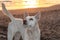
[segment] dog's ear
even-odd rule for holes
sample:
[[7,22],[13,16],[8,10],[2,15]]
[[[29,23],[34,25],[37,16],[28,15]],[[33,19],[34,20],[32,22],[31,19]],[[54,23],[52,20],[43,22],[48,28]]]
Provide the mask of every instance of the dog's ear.
[[41,15],[41,13],[39,11],[35,16],[35,17],[39,22]]
[[24,14],[24,18],[30,15],[26,12]]

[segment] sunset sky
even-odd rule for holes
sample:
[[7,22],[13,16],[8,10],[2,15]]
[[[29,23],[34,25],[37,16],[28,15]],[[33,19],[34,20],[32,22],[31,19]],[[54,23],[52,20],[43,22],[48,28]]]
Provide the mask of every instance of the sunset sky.
[[29,8],[33,8],[44,7],[48,7],[53,5],[60,4],[60,0],[0,0],[0,10],[1,8],[1,2],[3,1],[5,4],[7,9],[14,9],[12,10],[16,9],[20,9]]

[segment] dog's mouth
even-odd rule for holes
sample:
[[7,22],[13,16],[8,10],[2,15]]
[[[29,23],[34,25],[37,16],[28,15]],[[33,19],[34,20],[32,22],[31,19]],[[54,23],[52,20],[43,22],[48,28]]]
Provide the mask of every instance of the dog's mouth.
[[29,27],[33,27],[32,23],[30,24],[27,23],[27,20],[23,20],[23,25],[28,25]]
[[23,24],[26,25],[27,25],[27,21],[25,20],[23,20]]

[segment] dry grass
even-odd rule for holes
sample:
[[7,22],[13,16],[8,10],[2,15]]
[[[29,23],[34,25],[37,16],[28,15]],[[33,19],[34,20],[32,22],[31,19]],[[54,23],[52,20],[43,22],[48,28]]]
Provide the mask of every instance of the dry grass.
[[[41,35],[41,40],[60,40],[60,10],[48,10],[48,11],[41,11],[42,14],[41,14],[41,18],[39,22],[39,26],[40,26],[41,32],[42,35]],[[10,19],[7,16],[3,15],[3,13],[0,11],[0,35],[5,35],[6,36],[6,33],[7,33],[7,27],[8,27],[8,24],[10,22]],[[23,10],[22,11],[20,10],[20,11],[10,11],[14,15],[14,17],[17,17],[17,18],[23,18],[23,14],[22,13],[24,13],[24,11]],[[30,13],[30,15],[34,15],[37,11],[34,12],[31,11],[31,12],[27,12],[27,13]],[[6,38],[3,37],[0,37],[0,40],[4,40],[5,39],[6,40]],[[34,9],[35,10],[35,9]],[[30,10],[29,10],[30,11]],[[40,10],[39,10],[40,11]]]

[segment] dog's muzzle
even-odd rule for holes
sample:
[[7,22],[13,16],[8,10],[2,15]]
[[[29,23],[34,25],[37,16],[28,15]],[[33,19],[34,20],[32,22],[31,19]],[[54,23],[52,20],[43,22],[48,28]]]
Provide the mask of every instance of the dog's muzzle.
[[27,25],[27,21],[25,20],[23,20],[23,24],[26,25]]

